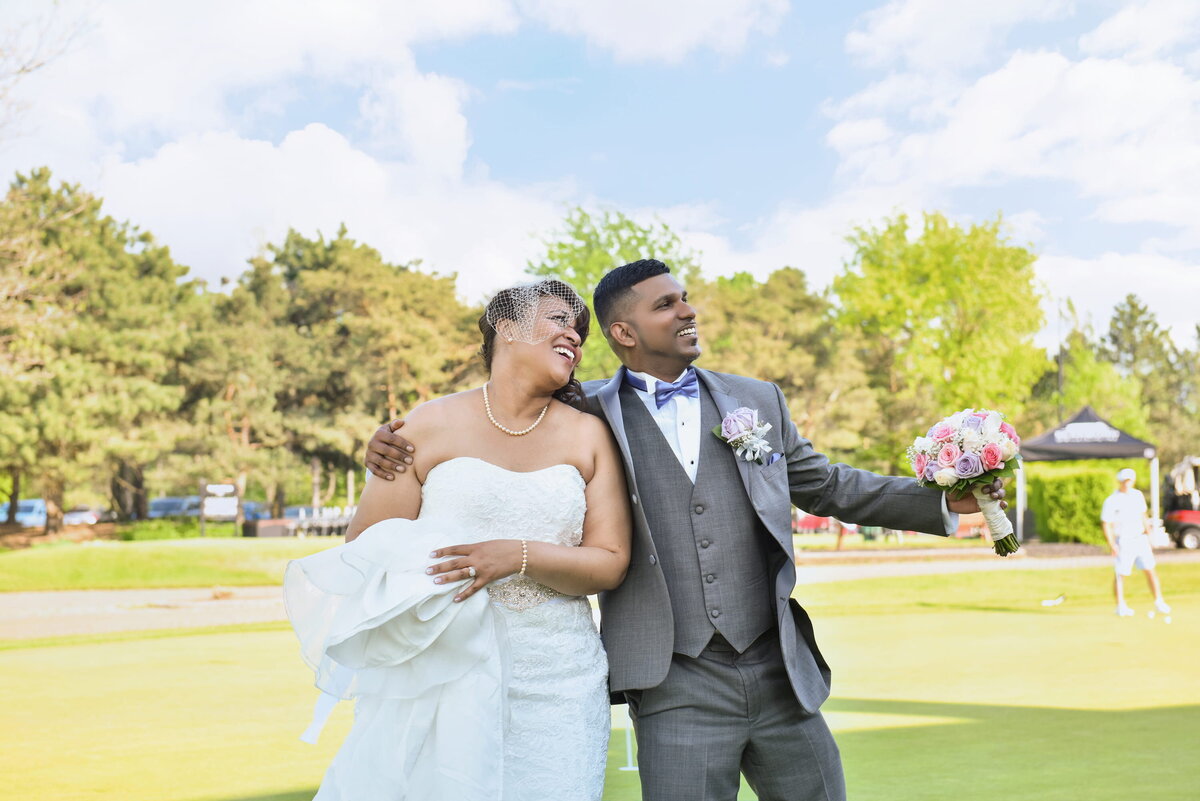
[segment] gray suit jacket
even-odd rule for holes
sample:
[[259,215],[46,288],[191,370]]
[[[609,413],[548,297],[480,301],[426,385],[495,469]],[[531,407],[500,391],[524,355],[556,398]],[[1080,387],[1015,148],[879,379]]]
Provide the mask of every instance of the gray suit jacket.
[[[792,686],[805,710],[815,711],[828,694],[830,671],[818,648],[807,612],[790,596],[797,582],[791,523],[792,503],[808,512],[861,524],[945,534],[939,492],[920,487],[914,479],[887,477],[830,462],[801,437],[792,422],[781,390],[769,382],[697,369],[699,379],[704,382],[722,415],[742,406],[758,410],[760,419],[773,425],[766,439],[782,458],[767,466],[736,459],[744,491],[773,542],[769,556],[779,637]],[[632,507],[634,527],[629,570],[621,586],[600,595],[601,631],[610,662],[610,688],[618,699],[623,690],[651,688],[663,682],[671,663],[674,635],[668,589],[655,547],[655,537],[671,536],[671,532],[651,532],[641,505],[655,500],[637,496],[637,466],[632,459],[618,394],[625,372],[623,367],[610,380],[585,383],[591,411],[607,419],[622,452]]]

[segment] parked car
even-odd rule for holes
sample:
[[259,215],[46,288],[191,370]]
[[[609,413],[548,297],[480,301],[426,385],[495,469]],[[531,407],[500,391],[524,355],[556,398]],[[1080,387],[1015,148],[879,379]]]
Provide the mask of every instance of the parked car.
[[86,525],[93,525],[101,521],[102,510],[92,508],[84,505],[73,507],[73,508],[64,513],[63,521],[63,525],[69,526]]
[[[45,527],[47,520],[47,509],[44,499],[23,499],[18,501],[16,516],[16,522],[20,525],[27,527]],[[9,503],[0,504],[0,523],[6,522],[8,515]]]
[[199,496],[165,496],[150,500],[148,507],[148,518],[199,516]]
[[266,504],[255,501],[243,501],[243,511],[244,519],[249,521],[254,520],[261,520],[270,518],[270,509]]
[[313,507],[307,506],[285,506],[283,514],[284,519],[306,519],[316,517]]

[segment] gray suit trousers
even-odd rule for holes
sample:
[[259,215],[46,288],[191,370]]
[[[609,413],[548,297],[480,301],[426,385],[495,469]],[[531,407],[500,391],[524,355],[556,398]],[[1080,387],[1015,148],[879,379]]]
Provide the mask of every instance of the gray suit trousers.
[[736,801],[742,772],[761,801],[845,801],[845,787],[838,747],[821,713],[807,714],[796,699],[785,667],[776,630],[768,631],[741,655],[719,636],[696,658],[675,653],[665,682],[653,688],[626,692],[639,746],[638,760],[644,801]]

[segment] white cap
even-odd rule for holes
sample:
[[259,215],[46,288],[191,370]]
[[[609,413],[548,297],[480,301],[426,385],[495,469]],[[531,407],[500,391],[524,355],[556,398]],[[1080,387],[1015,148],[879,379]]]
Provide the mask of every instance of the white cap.
[[1136,479],[1136,474],[1134,470],[1130,468],[1125,468],[1117,472],[1117,482],[1132,481]]

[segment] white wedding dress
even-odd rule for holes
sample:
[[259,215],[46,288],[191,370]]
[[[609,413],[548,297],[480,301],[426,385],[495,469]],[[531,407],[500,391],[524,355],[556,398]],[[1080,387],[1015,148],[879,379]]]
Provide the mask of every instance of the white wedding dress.
[[492,539],[521,539],[579,546],[585,509],[584,480],[572,465],[559,465],[533,472],[513,472],[476,458],[458,457],[435,466],[426,477],[418,520],[387,519],[367,529],[354,541],[290,563],[283,583],[288,614],[323,695],[306,739],[313,742],[335,701],[349,697],[356,701],[353,727],[323,779],[316,801],[546,801],[599,801],[602,792],[610,727],[606,658],[586,598],[566,596],[527,578],[513,577],[493,583],[461,604],[450,600],[463,583],[437,585],[424,572],[434,548]]

